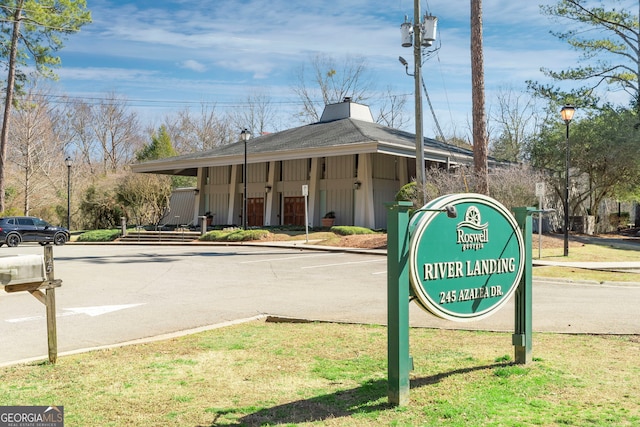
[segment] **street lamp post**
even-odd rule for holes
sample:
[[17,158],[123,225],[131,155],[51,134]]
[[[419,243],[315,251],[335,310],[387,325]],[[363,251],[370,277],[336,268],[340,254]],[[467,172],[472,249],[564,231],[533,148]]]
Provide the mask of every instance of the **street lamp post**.
[[67,167],[68,176],[67,177],[67,191],[67,229],[70,230],[70,208],[71,202],[70,204],[71,192],[71,172],[72,160],[69,156],[65,158],[65,164]]
[[[405,18],[405,22],[401,25],[402,47],[411,47],[413,44],[414,58],[414,81],[415,103],[416,173],[416,181],[419,188],[423,206],[426,202],[425,195],[426,178],[425,176],[424,155],[424,148],[422,106],[421,85],[422,47],[428,47],[432,45],[435,40],[435,36],[437,24],[437,20],[436,16],[426,15],[421,23],[420,0],[414,0],[414,21],[413,25]],[[400,56],[401,63],[407,67],[407,62]]]
[[240,135],[241,139],[244,143],[244,153],[243,176],[243,205],[242,212],[243,230],[247,230],[247,142],[250,138],[251,134],[246,128],[241,131]]
[[566,125],[566,159],[565,182],[564,205],[564,256],[568,256],[569,252],[568,233],[569,235],[569,199],[570,177],[570,154],[569,133],[570,123],[573,117],[575,111],[575,107],[568,104],[561,109],[561,115]]

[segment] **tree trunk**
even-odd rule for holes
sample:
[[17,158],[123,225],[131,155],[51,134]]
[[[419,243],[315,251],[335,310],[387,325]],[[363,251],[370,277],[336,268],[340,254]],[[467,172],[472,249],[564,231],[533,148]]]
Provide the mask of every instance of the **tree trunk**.
[[6,203],[5,196],[5,189],[6,185],[5,178],[5,168],[7,157],[7,151],[9,124],[14,92],[16,62],[18,46],[20,27],[22,16],[21,16],[24,0],[20,0],[17,4],[15,9],[10,52],[10,56],[8,66],[8,72],[4,113],[2,127],[0,135],[0,212],[4,212]]
[[25,169],[24,186],[24,214],[28,216],[30,213],[30,187],[31,165],[31,158],[30,147],[27,147],[27,152]]
[[482,33],[482,0],[471,0],[471,57],[472,79],[472,115],[474,166],[477,177],[476,192],[482,194],[488,195],[489,191],[488,186],[487,145],[487,138],[484,83]]

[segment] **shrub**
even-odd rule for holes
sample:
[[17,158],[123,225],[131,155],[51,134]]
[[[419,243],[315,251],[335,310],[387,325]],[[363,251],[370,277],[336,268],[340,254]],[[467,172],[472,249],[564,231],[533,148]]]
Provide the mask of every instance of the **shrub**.
[[[534,206],[538,203],[535,194],[535,182],[543,182],[545,178],[542,173],[524,165],[513,165],[493,168],[489,175],[489,195],[503,204],[509,209],[522,206]],[[473,192],[476,185],[477,177],[472,168],[464,166],[459,168],[455,171],[450,172],[443,169],[435,168],[426,170],[426,185],[424,189],[424,200],[429,201],[446,194],[467,193]],[[396,201],[412,201],[415,207],[421,206],[421,189],[417,187],[415,182],[404,185],[396,195]]]
[[244,241],[264,240],[270,233],[266,230],[255,229],[257,230],[239,230],[228,235],[226,240],[231,242]]
[[224,237],[229,234],[229,231],[215,230],[208,232],[201,236],[200,236],[199,240],[204,241],[219,241],[223,240]]
[[415,181],[411,181],[413,182],[408,183],[401,187],[401,188],[396,195],[395,198],[396,201],[416,201],[418,197],[417,196],[417,186]]
[[76,241],[81,242],[103,242],[112,241],[121,236],[121,229],[110,229],[106,230],[104,229],[102,230],[94,230],[85,232],[79,235]]
[[269,231],[260,229],[243,230],[237,229],[232,230],[214,230],[206,233],[198,240],[205,241],[226,241],[233,242],[246,241],[263,240],[271,233]]
[[330,231],[342,236],[350,235],[371,234],[376,234],[373,230],[363,227],[353,226],[332,226]]
[[622,228],[626,226],[630,221],[630,213],[628,212],[621,212],[620,214],[616,212],[617,213],[610,213],[609,216],[609,221],[612,226],[616,228]]

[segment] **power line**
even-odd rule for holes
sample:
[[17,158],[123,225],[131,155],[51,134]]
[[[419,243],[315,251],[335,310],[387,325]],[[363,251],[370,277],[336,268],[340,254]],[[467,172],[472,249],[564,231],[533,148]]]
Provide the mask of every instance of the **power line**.
[[[42,96],[53,102],[59,104],[72,104],[78,102],[83,102],[95,105],[103,103],[116,102],[123,102],[130,106],[145,106],[157,104],[174,105],[204,105],[230,107],[242,107],[251,104],[251,101],[230,101],[182,100],[160,99],[133,99],[104,96],[106,97],[90,96],[80,96],[58,95],[48,94]],[[268,101],[272,104],[285,105],[301,105],[303,101],[284,100],[280,101]]]

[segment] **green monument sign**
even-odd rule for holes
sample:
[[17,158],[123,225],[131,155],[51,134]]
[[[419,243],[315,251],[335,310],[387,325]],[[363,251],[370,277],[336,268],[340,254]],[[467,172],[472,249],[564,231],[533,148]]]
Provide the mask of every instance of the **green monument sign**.
[[[513,216],[502,204],[487,196],[466,193],[442,196],[430,202],[414,214],[409,225],[410,238],[409,251],[409,273],[412,294],[419,305],[436,316],[455,321],[465,321],[476,320],[490,315],[507,302],[517,288],[524,270],[525,251],[522,234]],[[454,211],[458,214],[454,220],[451,215]],[[448,211],[449,215],[443,215],[441,211]]]
[[504,305],[514,294],[514,333],[511,340],[515,350],[515,362],[524,364],[532,362],[532,308],[531,215],[539,211],[529,207],[514,207],[515,219],[505,207],[491,198],[476,194],[456,194],[439,197],[410,215],[412,203],[403,201],[388,204],[387,295],[388,319],[388,401],[396,406],[409,403],[410,380],[408,375],[414,363],[409,353],[409,302],[414,301],[430,312],[442,318],[460,321],[468,321],[488,316]]

